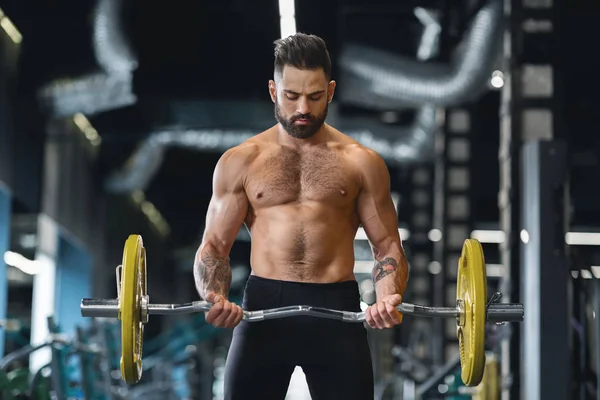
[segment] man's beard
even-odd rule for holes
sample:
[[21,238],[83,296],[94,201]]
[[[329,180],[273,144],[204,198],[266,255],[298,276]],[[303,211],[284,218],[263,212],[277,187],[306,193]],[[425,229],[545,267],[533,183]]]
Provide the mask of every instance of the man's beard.
[[[316,134],[318,130],[322,127],[326,119],[328,112],[328,103],[325,108],[325,109],[321,115],[315,116],[311,114],[297,114],[287,119],[281,114],[281,111],[277,101],[275,103],[275,117],[289,135],[295,138],[302,139],[306,139],[311,137]],[[307,121],[306,125],[296,125],[294,122],[301,119],[305,119]]]

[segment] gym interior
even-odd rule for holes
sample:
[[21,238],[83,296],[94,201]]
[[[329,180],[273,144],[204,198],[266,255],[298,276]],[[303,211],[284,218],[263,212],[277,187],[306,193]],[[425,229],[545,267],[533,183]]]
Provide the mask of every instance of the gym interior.
[[[403,324],[389,329],[368,329],[377,399],[512,399],[535,400],[600,399],[600,244],[600,207],[596,186],[600,181],[600,137],[596,127],[600,62],[591,53],[600,34],[600,3],[586,0],[251,0],[153,2],[137,0],[59,1],[0,0],[0,323],[0,395],[4,399],[223,399],[223,372],[233,331],[207,324],[193,279],[194,258],[203,235],[216,163],[224,152],[276,123],[267,84],[273,75],[273,41],[299,31],[319,35],[328,43],[337,89],[326,122],[382,155],[391,176],[391,192],[411,273],[402,301],[443,315],[404,314]],[[373,256],[367,234],[359,227],[354,241],[355,265],[363,312],[376,300],[372,278]],[[232,247],[230,300],[240,304],[250,272],[251,236],[243,226]],[[467,240],[479,245],[485,260],[476,266],[482,283],[465,283],[474,276],[461,271]],[[291,377],[286,399],[311,399],[301,367]],[[135,258],[126,259],[127,240],[136,239]],[[518,310],[512,320],[496,314],[513,306]],[[124,380],[123,369],[134,375]]]

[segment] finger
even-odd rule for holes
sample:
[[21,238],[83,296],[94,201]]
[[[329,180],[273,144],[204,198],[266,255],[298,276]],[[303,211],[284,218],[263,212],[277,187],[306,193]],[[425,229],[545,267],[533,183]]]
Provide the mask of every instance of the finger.
[[214,292],[208,292],[204,300],[212,303],[216,303],[222,300],[222,298],[221,296]]
[[402,303],[402,296],[398,294],[396,294],[391,296],[387,299],[387,301],[388,303],[393,306],[397,306]]
[[388,312],[387,309],[388,303],[384,302],[380,302],[377,304],[378,312],[378,313],[382,321],[382,329],[385,328],[389,328],[393,325],[392,324],[388,316]]
[[371,328],[376,328],[376,324],[372,316],[371,311],[371,306],[369,306],[365,312],[365,320],[367,323]]
[[375,327],[378,329],[382,329],[385,327],[384,322],[380,314],[379,306],[381,304],[377,303],[372,306],[371,312],[373,319],[375,323]]
[[236,307],[236,317],[234,321],[234,327],[236,326],[242,321],[243,317],[243,310],[241,307],[237,306]]
[[223,308],[220,314],[215,319],[213,323],[216,327],[225,327],[225,323],[229,317],[232,312],[233,308],[232,303],[228,302],[229,301],[224,301],[223,304]]
[[383,321],[380,315],[379,314],[378,305],[374,303],[371,310],[371,314],[373,318],[374,324],[376,329],[383,329]]
[[231,311],[226,319],[223,324],[225,328],[232,328],[236,325],[238,321],[237,320],[239,316],[239,307],[233,303],[231,303],[232,307]]
[[212,306],[210,310],[206,313],[205,319],[207,323],[211,323],[212,324],[217,316],[220,315],[223,306],[220,303],[217,305]]
[[224,304],[223,302],[219,302],[215,304],[214,304],[208,312],[206,316],[206,322],[213,324],[215,320],[221,313],[223,309]]
[[395,325],[399,324],[401,321],[401,315],[394,306],[388,303],[386,303],[386,319],[390,324]]
[[208,302],[213,304],[211,304],[209,310],[204,312],[205,318],[206,321],[210,323],[214,318],[215,311],[211,312],[213,310],[217,310],[217,309],[214,304],[216,303],[215,299],[218,295],[214,292],[209,292],[204,296],[204,300]]
[[236,325],[240,323],[243,319],[244,315],[244,310],[240,307],[238,307],[238,319]]

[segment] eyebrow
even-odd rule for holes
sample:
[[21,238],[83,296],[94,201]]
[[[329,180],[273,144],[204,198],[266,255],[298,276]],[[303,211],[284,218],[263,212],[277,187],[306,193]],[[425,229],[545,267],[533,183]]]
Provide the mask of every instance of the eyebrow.
[[[320,90],[313,92],[309,94],[309,96],[313,96],[319,94],[325,93],[325,90]],[[284,89],[284,92],[295,95],[299,95],[301,94],[294,91],[286,89]]]

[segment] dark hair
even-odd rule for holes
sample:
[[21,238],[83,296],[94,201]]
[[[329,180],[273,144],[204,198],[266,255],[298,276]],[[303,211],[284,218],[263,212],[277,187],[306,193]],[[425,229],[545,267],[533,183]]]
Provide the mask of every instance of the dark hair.
[[322,68],[328,81],[331,77],[331,59],[325,41],[318,36],[301,33],[297,33],[288,37],[275,40],[275,44],[274,57],[275,55],[274,68],[275,74],[281,74],[285,65],[292,66],[299,69],[317,69]]

